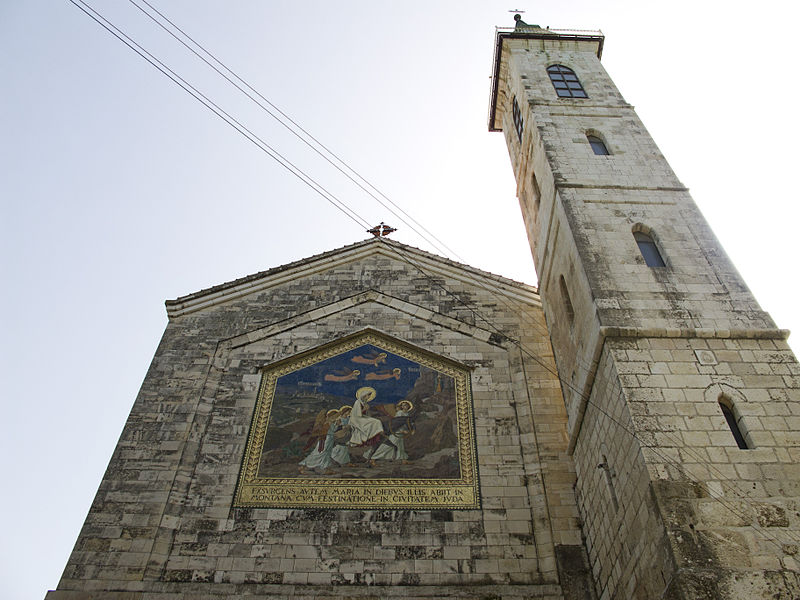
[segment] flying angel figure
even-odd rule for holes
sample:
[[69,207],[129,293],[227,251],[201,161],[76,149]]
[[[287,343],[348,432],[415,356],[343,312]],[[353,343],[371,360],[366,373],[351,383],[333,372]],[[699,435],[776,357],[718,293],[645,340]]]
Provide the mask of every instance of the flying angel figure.
[[345,368],[334,371],[331,373],[325,374],[324,379],[325,381],[338,382],[345,382],[355,380],[359,377],[361,371]]
[[394,379],[399,380],[402,372],[400,368],[395,368],[391,370],[386,370],[378,371],[374,373],[367,373],[365,377],[366,380],[386,380],[394,378]]
[[377,366],[386,361],[388,353],[372,351],[361,355],[352,356],[351,361],[356,363]]

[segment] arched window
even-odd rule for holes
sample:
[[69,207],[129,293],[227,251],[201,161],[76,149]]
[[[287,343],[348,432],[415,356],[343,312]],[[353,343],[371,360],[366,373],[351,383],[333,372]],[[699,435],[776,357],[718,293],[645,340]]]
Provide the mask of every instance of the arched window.
[[514,124],[515,129],[518,135],[520,142],[522,138],[523,128],[523,118],[521,110],[516,98],[515,96],[512,103],[512,116]]
[[607,148],[603,140],[596,136],[592,135],[587,135],[587,139],[595,155],[611,155]]
[[647,266],[652,267],[665,267],[666,265],[661,255],[655,242],[651,236],[641,231],[634,231],[633,235],[636,241]]
[[726,396],[721,396],[718,401],[721,410],[725,418],[733,436],[737,444],[740,449],[751,449],[745,438],[745,435],[740,426],[741,422],[741,418],[737,419],[736,415],[734,411],[732,402]]
[[573,70],[561,65],[552,65],[546,69],[558,96],[561,97],[584,98],[589,98]]
[[570,325],[574,322],[574,311],[565,281],[563,275],[559,277],[559,284],[560,290],[563,300],[565,312],[566,312]]

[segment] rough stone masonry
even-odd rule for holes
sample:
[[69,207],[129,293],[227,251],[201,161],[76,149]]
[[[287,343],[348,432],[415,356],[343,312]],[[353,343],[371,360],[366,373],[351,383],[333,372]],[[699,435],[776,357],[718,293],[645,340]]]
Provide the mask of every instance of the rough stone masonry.
[[[684,187],[600,63],[604,39],[601,33],[552,31],[517,20],[516,27],[497,31],[489,129],[504,132],[539,281],[539,290],[378,237],[167,302],[170,320],[60,583],[47,600],[222,598],[478,598],[730,600],[800,598],[800,366],[785,341],[787,336],[758,305]],[[265,368],[366,329],[463,366],[469,372],[481,508],[390,508],[281,508],[237,506],[235,496]]]
[[770,316],[761,309],[689,195],[600,63],[604,39],[599,32],[552,31],[517,20],[516,28],[498,31],[489,128],[504,133],[518,186],[518,194],[533,253],[541,296],[568,413],[569,453],[575,461],[577,498],[595,586],[600,598],[652,598],[723,599],[800,597],[797,556],[800,522],[800,366]]
[[[95,598],[351,597],[356,598],[586,598],[590,585],[574,491],[575,471],[567,452],[566,413],[536,289],[461,265],[388,240],[376,238],[168,302],[169,323],[57,590],[48,594],[48,600]],[[263,366],[316,347],[367,327],[470,367],[481,502],[478,510],[361,509],[357,510],[236,508],[233,501]]]

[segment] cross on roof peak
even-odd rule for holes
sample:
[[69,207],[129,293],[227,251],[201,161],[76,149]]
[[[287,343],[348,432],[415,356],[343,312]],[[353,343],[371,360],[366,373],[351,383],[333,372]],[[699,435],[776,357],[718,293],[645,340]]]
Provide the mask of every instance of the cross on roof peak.
[[376,237],[385,237],[398,229],[391,227],[382,222],[380,224],[366,231]]

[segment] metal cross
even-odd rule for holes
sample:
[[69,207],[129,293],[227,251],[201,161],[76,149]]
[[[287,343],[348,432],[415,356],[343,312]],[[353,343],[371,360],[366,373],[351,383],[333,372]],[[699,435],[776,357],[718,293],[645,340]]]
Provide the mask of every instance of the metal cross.
[[366,231],[376,237],[385,237],[398,229],[391,227],[387,225],[383,222],[378,225]]

